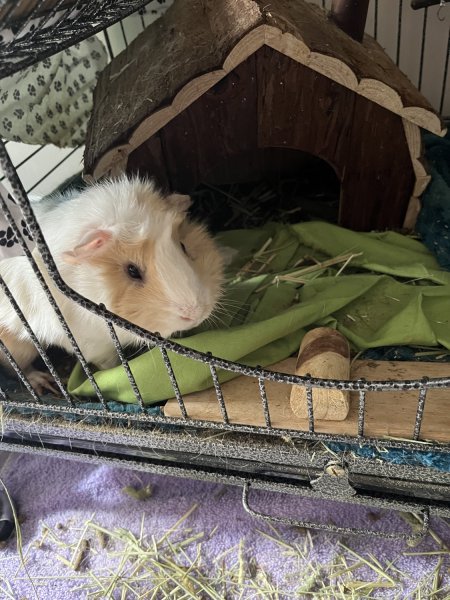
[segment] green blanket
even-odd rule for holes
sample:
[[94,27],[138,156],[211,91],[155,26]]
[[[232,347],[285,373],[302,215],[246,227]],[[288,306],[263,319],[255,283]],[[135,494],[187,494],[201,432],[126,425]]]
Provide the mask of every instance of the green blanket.
[[[178,341],[184,346],[250,366],[266,366],[290,356],[297,351],[305,331],[314,326],[331,326],[342,332],[356,350],[389,345],[443,346],[450,350],[450,328],[448,314],[450,303],[450,273],[441,269],[432,254],[418,241],[393,232],[377,233],[357,233],[323,222],[310,222],[294,225],[269,224],[261,229],[229,231],[219,235],[221,244],[238,250],[228,272],[225,298],[217,313],[217,324],[208,328],[204,325]],[[159,350],[155,348],[131,360],[130,366],[146,404],[150,404],[173,397],[174,393]],[[212,386],[208,365],[169,352],[170,358],[182,393],[202,390]],[[95,373],[95,378],[106,399],[132,403],[135,399],[123,367]],[[92,396],[96,395],[78,364],[70,376],[69,391],[76,396]],[[229,372],[218,372],[222,382],[237,376]],[[326,266],[325,261],[336,262],[331,266]],[[352,258],[348,263],[345,256],[350,254]]]

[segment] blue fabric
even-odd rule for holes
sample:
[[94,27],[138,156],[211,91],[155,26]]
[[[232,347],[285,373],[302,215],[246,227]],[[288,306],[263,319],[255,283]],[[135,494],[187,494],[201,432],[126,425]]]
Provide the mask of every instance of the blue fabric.
[[427,165],[427,169],[433,178],[421,198],[422,208],[417,221],[416,228],[423,242],[435,255],[440,265],[444,268],[450,270],[450,131],[444,138],[428,133],[423,135]]
[[429,467],[445,472],[450,472],[450,452],[441,453],[426,451],[415,451],[399,449],[391,449],[386,452],[380,452],[375,448],[371,446],[361,446],[353,444],[328,443],[327,447],[335,453],[351,452],[362,458],[380,459],[384,461],[399,465],[407,465]]

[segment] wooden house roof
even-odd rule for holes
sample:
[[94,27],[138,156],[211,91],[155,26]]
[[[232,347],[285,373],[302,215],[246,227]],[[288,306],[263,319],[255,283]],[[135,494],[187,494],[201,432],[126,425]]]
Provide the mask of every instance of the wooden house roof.
[[218,82],[243,61],[265,44],[395,113],[404,119],[439,135],[446,133],[441,120],[427,100],[391,60],[376,41],[366,35],[362,43],[356,42],[330,21],[324,11],[302,0],[191,0],[177,0],[161,18],[151,25],[108,65],[99,78],[85,152],[85,174],[102,176],[102,163],[121,162],[127,155]]

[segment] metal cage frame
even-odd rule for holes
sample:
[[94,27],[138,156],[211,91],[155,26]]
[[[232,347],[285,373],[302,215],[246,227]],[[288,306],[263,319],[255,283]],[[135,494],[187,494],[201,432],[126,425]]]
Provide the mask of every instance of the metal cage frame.
[[[71,2],[64,0],[37,2],[23,21],[14,17],[14,12],[19,10],[26,4],[26,0],[19,0],[14,3],[10,1],[2,18],[3,29],[11,29],[14,35],[10,40],[0,40],[0,78],[5,77],[27,67],[103,30],[145,6],[151,0],[75,0]],[[28,25],[35,20],[32,28]]]
[[[54,285],[65,296],[104,320],[135,397],[139,412],[125,415],[111,410],[96,383],[93,374],[62,315],[26,242],[5,202],[0,199],[0,206],[45,292],[102,407],[98,409],[82,407],[70,396],[47,353],[35,336],[5,282],[0,278],[0,286],[18,315],[61,392],[63,399],[45,403],[36,393],[25,375],[1,341],[0,346],[27,392],[10,394],[0,387],[0,405],[8,416],[0,447],[11,450],[50,453],[80,460],[103,461],[151,471],[223,482],[243,486],[243,508],[257,518],[322,529],[339,533],[368,534],[391,538],[413,539],[422,536],[427,530],[430,516],[450,517],[450,477],[431,468],[379,463],[376,459],[358,459],[346,451],[335,460],[322,448],[328,442],[408,451],[425,449],[420,436],[428,389],[450,388],[450,371],[448,377],[429,379],[425,377],[401,381],[329,380],[283,374],[259,367],[254,368],[189,349],[132,324],[82,296],[64,284],[35,217],[26,193],[4,143],[0,140],[0,165],[8,180],[24,219]],[[390,509],[416,512],[423,515],[423,527],[420,533],[390,532],[299,521],[280,516],[261,514],[249,505],[249,491],[254,488],[337,500]],[[160,351],[181,412],[180,418],[148,414],[115,330],[116,326],[136,333],[147,345]],[[13,43],[5,62],[0,61],[0,76],[4,76],[100,30],[147,3],[136,0],[131,2],[113,3],[116,11],[108,11],[100,25],[98,13],[92,10],[92,20],[76,18],[80,27],[62,40],[61,35],[67,33],[64,26],[52,40],[34,33],[26,43]],[[365,436],[366,392],[417,391],[416,414],[410,440],[382,439]],[[208,364],[222,418],[222,423],[191,419],[187,411],[167,351]],[[313,388],[334,388],[359,392],[358,429],[354,436],[316,433],[312,394]],[[257,379],[265,426],[254,426],[231,423],[217,373],[218,369]],[[308,431],[280,429],[272,427],[265,381],[305,386],[307,395]],[[449,445],[428,443],[426,449],[438,453],[449,452]],[[65,0],[59,0],[44,20],[44,25],[61,7]],[[27,54],[33,39],[42,46],[32,56]],[[47,421],[35,421],[34,415],[52,415]],[[70,425],[61,418],[69,414],[75,420]],[[88,423],[93,419],[102,425],[101,431]],[[80,10],[85,3],[80,0],[74,3]],[[11,56],[22,57],[19,61],[8,61]]]

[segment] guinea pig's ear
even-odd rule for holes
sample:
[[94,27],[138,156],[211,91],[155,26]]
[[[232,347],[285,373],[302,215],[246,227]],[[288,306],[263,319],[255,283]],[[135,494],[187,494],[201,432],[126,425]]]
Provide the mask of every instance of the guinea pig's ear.
[[63,255],[63,259],[70,264],[77,264],[88,261],[101,253],[105,248],[112,237],[112,232],[105,230],[94,230],[85,235],[81,241],[81,244],[77,245],[73,250],[64,252]]
[[166,197],[166,201],[169,207],[181,213],[186,213],[193,202],[190,197],[191,196],[174,193]]

